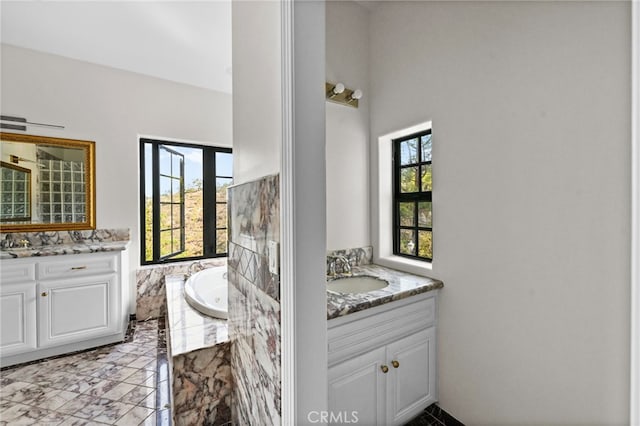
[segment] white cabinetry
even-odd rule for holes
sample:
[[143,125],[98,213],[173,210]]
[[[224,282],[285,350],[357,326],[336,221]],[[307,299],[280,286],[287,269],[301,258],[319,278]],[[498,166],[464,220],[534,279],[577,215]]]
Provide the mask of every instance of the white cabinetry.
[[402,425],[437,400],[436,384],[436,330],[435,326],[436,310],[436,291],[426,293],[380,306],[329,321],[329,410],[339,424],[341,419],[358,419],[359,424],[376,425]]
[[121,268],[122,251],[52,257],[15,259],[2,261],[2,281],[0,288],[2,331],[0,347],[2,366],[9,365],[123,340],[126,324],[126,312],[123,306],[122,295],[123,276]]
[[0,288],[0,350],[2,355],[12,355],[31,350],[36,349],[36,286],[34,265],[7,265],[3,263],[1,272],[2,284]]

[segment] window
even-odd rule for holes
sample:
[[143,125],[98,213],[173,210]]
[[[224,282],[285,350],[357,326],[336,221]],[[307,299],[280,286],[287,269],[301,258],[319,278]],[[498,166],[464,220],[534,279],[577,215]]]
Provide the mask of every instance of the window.
[[430,129],[393,140],[393,254],[409,257],[427,261],[431,261],[433,257],[432,218],[432,137]]
[[232,156],[230,148],[215,147],[147,139],[141,139],[140,153],[141,165],[141,264],[148,264],[216,257],[227,256],[227,197],[226,188],[232,184]]

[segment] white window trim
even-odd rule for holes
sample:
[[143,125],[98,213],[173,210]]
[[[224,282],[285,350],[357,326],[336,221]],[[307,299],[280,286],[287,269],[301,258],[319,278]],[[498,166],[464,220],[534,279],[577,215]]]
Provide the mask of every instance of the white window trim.
[[[432,121],[428,121],[383,135],[378,137],[377,150],[377,166],[373,169],[377,171],[375,193],[372,199],[372,209],[374,213],[372,222],[374,228],[372,234],[374,263],[384,266],[420,275],[431,275],[433,271],[433,263],[398,256],[393,254],[393,183],[392,175],[393,171],[392,161],[393,157],[392,148],[392,140],[404,136],[432,129]],[[435,196],[433,205],[435,206]]]

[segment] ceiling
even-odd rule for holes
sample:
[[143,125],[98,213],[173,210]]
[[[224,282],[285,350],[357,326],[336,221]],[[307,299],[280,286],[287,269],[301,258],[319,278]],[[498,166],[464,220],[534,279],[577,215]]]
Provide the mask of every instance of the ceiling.
[[232,86],[231,63],[231,0],[209,1],[12,1],[1,0],[0,5],[0,41],[4,43],[143,74],[213,90],[231,93]]

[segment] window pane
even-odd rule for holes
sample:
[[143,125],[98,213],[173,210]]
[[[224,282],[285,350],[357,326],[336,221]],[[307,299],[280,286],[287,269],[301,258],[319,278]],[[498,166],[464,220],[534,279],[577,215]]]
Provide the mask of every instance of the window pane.
[[193,224],[193,223],[186,222],[187,227],[185,233],[185,251],[181,257],[190,257],[201,256],[204,254],[203,245],[202,222]]
[[432,227],[432,202],[419,202],[418,205],[418,226],[423,227]]
[[164,203],[160,205],[160,230],[167,229],[171,229],[172,217],[171,215],[172,211],[172,205],[169,203]]
[[[169,201],[171,200],[170,195],[171,197],[172,185],[173,181],[171,178],[164,176],[160,176],[160,189],[161,201]],[[161,198],[166,197],[168,198],[165,200]]]
[[415,231],[411,230],[401,229],[400,232],[400,253],[404,254],[415,255],[416,242],[415,241]]
[[226,229],[216,230],[216,252],[217,254],[226,253],[227,251],[227,231]]
[[401,226],[415,226],[414,220],[415,216],[415,203],[411,202],[399,202],[399,220]]
[[216,205],[216,228],[226,228],[227,226],[227,204],[225,203],[219,203],[217,204]]
[[432,231],[418,231],[419,245],[419,251],[418,256],[431,259],[433,255],[432,246]]
[[181,171],[182,157],[176,156],[178,155],[173,155],[172,158],[173,165],[172,166],[172,176],[179,176]]
[[423,192],[428,191],[432,191],[432,166],[430,165],[425,165],[421,166],[421,175],[422,189],[421,189]]
[[172,157],[170,153],[160,147],[159,152],[160,168],[159,173],[162,174],[167,175],[171,175],[171,157]]
[[432,152],[431,154],[432,146],[432,136],[430,133],[429,135],[425,135],[421,137],[421,161],[424,162],[431,161],[432,159]]
[[400,170],[400,189],[402,193],[410,193],[419,191],[418,182],[418,166],[412,167],[404,168]]
[[174,229],[172,232],[172,242],[173,252],[182,251],[182,245],[181,247],[182,239],[182,229]]
[[227,189],[232,183],[232,179],[228,178],[216,178],[216,201],[227,201]]
[[174,228],[178,228],[182,227],[182,221],[180,205],[178,204],[173,204],[172,207],[172,227]]
[[232,170],[233,172],[233,158],[231,153],[227,153],[217,152],[216,155],[216,176],[223,176],[232,177],[233,175]]
[[181,195],[181,183],[179,179],[172,179],[172,202],[176,203],[180,203],[182,199]]
[[400,165],[415,164],[418,160],[418,151],[417,153],[418,145],[418,139],[414,138],[400,143]]
[[172,253],[173,253],[172,246],[172,230],[167,230],[165,231],[161,231],[160,236],[160,256],[164,257]]

